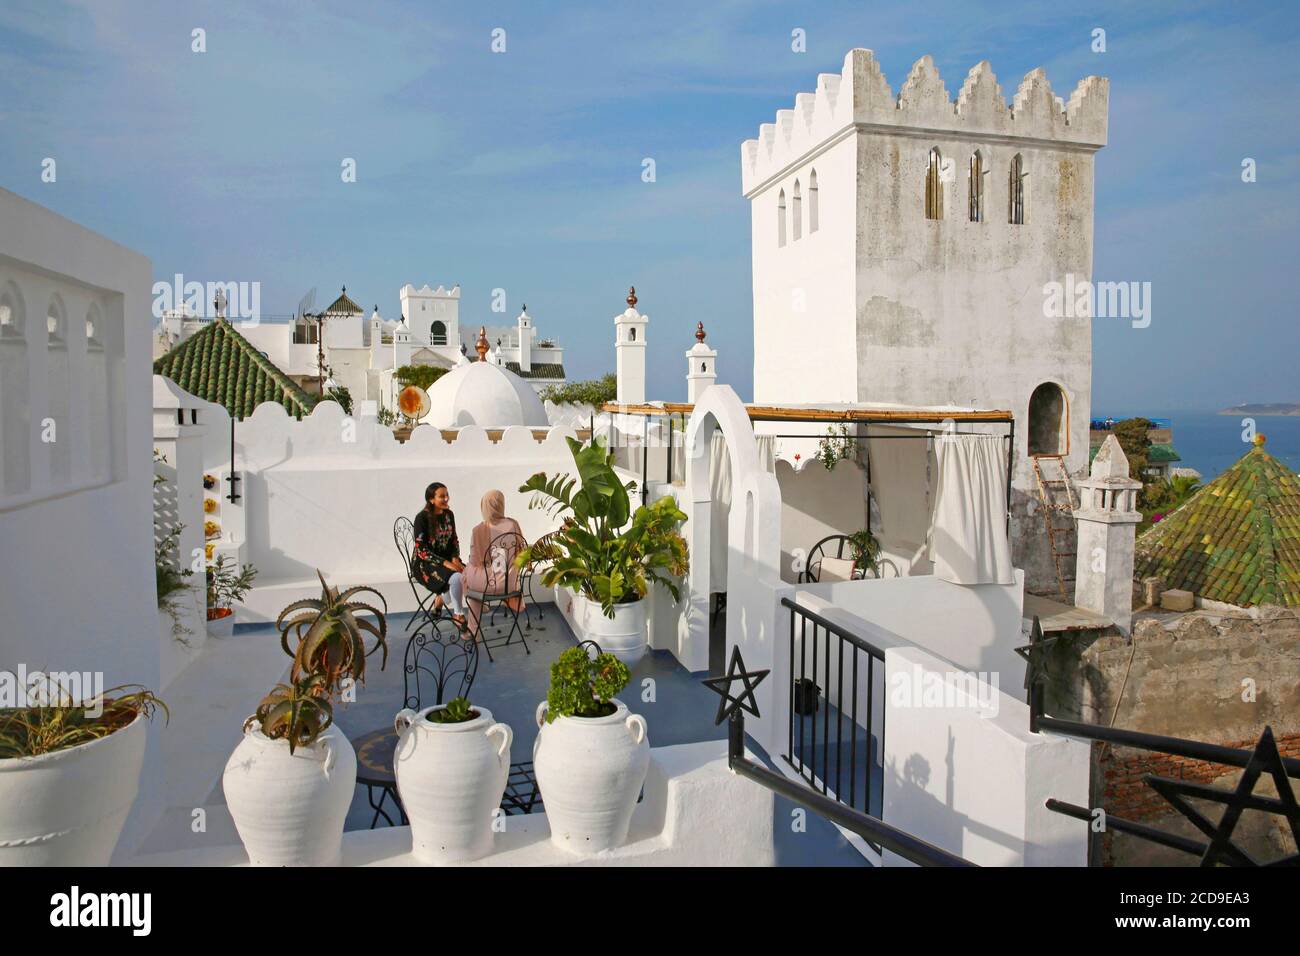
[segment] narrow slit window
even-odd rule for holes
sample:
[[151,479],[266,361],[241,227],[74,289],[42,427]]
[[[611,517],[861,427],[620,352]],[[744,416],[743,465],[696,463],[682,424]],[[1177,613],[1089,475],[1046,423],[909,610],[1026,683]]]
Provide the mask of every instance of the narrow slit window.
[[808,200],[809,210],[809,222],[808,233],[815,233],[819,227],[818,194],[818,183],[816,170],[811,170],[809,180]]
[[802,199],[800,182],[796,179],[793,186],[792,201],[792,232],[793,240],[797,241],[801,238],[802,232]]
[[778,216],[778,247],[784,247],[786,244],[786,203],[784,190],[779,190],[777,210]]
[[1025,217],[1024,172],[1022,154],[1016,154],[1011,161],[1009,177],[1009,223],[1018,225],[1025,223]]
[[985,172],[983,159],[981,151],[977,150],[971,155],[969,174],[969,220],[976,223],[984,221],[984,186],[983,179]]
[[925,184],[925,215],[928,220],[941,220],[943,216],[941,169],[942,159],[940,151],[937,147],[933,147],[929,153]]

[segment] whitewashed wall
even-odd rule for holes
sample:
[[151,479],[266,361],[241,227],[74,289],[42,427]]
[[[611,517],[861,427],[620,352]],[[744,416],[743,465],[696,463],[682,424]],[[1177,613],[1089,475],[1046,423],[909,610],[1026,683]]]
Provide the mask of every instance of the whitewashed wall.
[[997,673],[1001,691],[1024,701],[1024,661],[1013,649],[1024,643],[1021,630],[1023,599],[1023,572],[1017,568],[1014,583],[967,586],[949,583],[932,575],[804,585],[800,586],[800,601],[822,614],[835,607],[897,636],[968,671]]
[[[0,514],[0,669],[102,671],[105,686],[134,682],[157,689],[160,673],[155,583],[152,577],[153,529],[151,430],[151,268],[148,258],[0,188],[0,306],[6,307],[8,329],[1,332],[0,427],[4,463]],[[144,786],[121,842],[128,845],[162,809],[156,789]],[[157,767],[160,720],[151,725],[145,773]],[[54,441],[41,441],[46,418],[55,419]],[[53,311],[56,317],[54,342],[48,319]]]
[[[576,473],[566,440],[574,431],[556,425],[540,443],[528,427],[508,428],[495,444],[480,427],[463,428],[454,442],[448,442],[432,427],[417,428],[408,442],[399,444],[390,430],[371,419],[346,416],[337,404],[325,401],[300,422],[276,405],[264,403],[249,419],[235,423],[237,471],[242,475],[240,504],[221,501],[222,530],[231,529],[242,560],[258,567],[257,588],[313,582],[318,567],[332,583],[400,583],[396,597],[406,588],[404,568],[393,542],[392,527],[399,515],[413,519],[423,505],[423,491],[433,480],[447,484],[460,535],[462,555],[468,558],[471,530],[480,520],[480,496],[492,488],[505,492],[507,513],[516,518],[530,541],[557,526],[544,511],[528,509],[531,496],[517,489],[538,471]],[[222,479],[223,495],[230,459],[230,424],[224,409],[209,405],[204,450],[204,469]]]

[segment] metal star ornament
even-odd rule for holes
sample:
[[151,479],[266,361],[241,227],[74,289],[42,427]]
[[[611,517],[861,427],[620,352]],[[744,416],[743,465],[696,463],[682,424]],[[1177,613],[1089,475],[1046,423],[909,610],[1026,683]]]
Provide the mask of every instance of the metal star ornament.
[[[715,724],[720,724],[727,718],[733,715],[738,708],[755,716],[760,717],[754,692],[759,683],[771,672],[767,669],[754,672],[746,672],[738,644],[733,649],[726,674],[720,677],[703,679],[702,683],[721,696]],[[732,696],[732,684],[737,680],[741,680],[743,688],[738,696]]]
[[[1300,846],[1300,810],[1283,760],[1270,727],[1266,727],[1235,788],[1230,790],[1164,777],[1148,776],[1145,781],[1162,796],[1211,841],[1202,849],[1201,866],[1212,866],[1217,863],[1239,866],[1262,865],[1233,841],[1233,832],[1244,810],[1251,809],[1280,815],[1287,820],[1294,841]],[[1186,801],[1188,797],[1224,804],[1225,809],[1217,824]],[[1279,797],[1274,798],[1254,793],[1256,783],[1266,775],[1272,778]],[[1294,866],[1300,863],[1300,854],[1292,854],[1265,864],[1272,866]]]

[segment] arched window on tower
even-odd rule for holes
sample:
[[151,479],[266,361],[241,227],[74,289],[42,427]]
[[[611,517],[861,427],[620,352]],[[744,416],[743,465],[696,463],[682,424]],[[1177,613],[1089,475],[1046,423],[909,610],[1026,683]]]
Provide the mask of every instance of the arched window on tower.
[[978,149],[971,154],[969,170],[968,211],[970,222],[982,222],[984,218],[984,184],[983,179],[985,172],[982,153]]
[[1049,456],[1068,454],[1068,405],[1065,394],[1059,386],[1051,382],[1044,382],[1035,389],[1030,398],[1028,412],[1028,452],[1030,456]]
[[0,491],[7,496],[24,493],[30,489],[30,402],[25,313],[23,300],[17,286],[11,282],[0,288],[0,449]]
[[778,247],[784,247],[786,243],[786,203],[784,190],[779,190],[777,210],[778,218],[778,230],[777,234],[778,240]]
[[430,341],[432,345],[441,346],[447,345],[447,328],[445,323],[441,321],[434,321],[431,326],[430,331]]
[[818,184],[817,175],[815,169],[810,171],[808,196],[809,212],[809,234],[815,233],[819,227],[818,192]]
[[943,203],[941,173],[942,156],[938,147],[933,147],[929,152],[925,183],[925,215],[928,220],[941,220],[943,216]]
[[796,179],[793,186],[792,199],[792,232],[793,240],[796,241],[801,238],[802,230],[802,199],[800,182]]
[[1025,176],[1022,155],[1018,153],[1012,158],[1009,175],[1009,224],[1025,224],[1025,206],[1024,183]]

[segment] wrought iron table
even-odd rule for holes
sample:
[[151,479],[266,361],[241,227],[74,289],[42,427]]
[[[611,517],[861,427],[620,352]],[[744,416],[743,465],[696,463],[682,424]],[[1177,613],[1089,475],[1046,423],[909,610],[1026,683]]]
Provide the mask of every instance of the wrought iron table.
[[[370,826],[371,830],[376,827],[381,816],[390,827],[396,825],[385,806],[390,799],[401,820],[401,825],[410,825],[397,792],[393,763],[398,736],[393,727],[381,727],[351,741],[357,756],[357,783],[366,786],[369,806],[375,811]],[[501,809],[508,816],[542,811],[542,802],[535,775],[532,761],[511,764],[505,790],[502,798]]]

